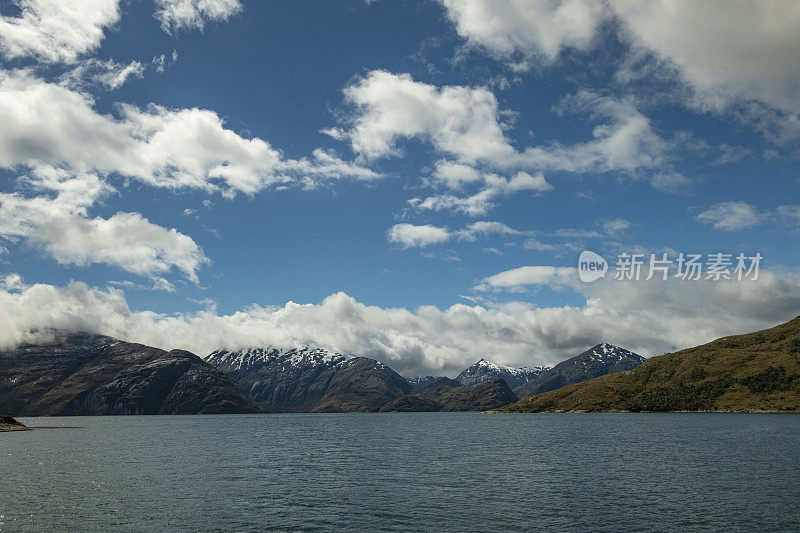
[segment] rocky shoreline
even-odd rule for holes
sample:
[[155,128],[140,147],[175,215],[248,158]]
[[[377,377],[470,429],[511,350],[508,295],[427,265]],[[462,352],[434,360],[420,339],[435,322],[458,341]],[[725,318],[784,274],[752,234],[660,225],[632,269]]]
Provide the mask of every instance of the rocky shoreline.
[[9,431],[26,431],[31,429],[19,422],[9,415],[2,415],[0,418],[0,432]]

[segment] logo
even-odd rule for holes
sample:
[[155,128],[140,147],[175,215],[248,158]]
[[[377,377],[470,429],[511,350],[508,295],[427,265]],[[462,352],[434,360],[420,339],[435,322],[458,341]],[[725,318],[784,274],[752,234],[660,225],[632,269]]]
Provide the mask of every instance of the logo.
[[608,268],[608,264],[604,258],[596,253],[588,250],[581,252],[578,263],[578,272],[580,280],[584,282],[592,282],[604,276]]

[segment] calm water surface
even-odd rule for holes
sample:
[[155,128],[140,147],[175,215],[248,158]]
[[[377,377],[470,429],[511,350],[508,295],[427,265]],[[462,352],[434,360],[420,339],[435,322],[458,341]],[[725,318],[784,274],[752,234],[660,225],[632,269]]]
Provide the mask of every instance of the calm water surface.
[[464,413],[382,414],[30,418],[22,420],[30,426],[84,426],[80,429],[52,429],[0,434],[0,531],[198,531],[574,531],[754,530],[800,531],[800,415],[674,414],[495,415]]

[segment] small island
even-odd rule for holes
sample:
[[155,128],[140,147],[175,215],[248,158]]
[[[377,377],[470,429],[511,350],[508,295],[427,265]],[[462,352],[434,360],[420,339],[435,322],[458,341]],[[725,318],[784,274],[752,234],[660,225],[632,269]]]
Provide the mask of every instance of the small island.
[[9,431],[26,431],[31,429],[14,419],[11,415],[0,415],[0,432]]

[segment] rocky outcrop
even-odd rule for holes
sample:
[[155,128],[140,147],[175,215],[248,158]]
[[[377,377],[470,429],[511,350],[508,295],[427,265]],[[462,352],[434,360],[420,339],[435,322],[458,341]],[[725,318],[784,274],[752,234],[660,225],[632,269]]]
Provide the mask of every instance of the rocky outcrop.
[[0,408],[22,416],[162,414],[259,413],[261,409],[246,396],[235,382],[192,353],[181,350],[168,351],[94,334],[51,331],[47,333],[48,339],[40,343],[23,345],[13,350],[0,352]]
[[30,429],[23,424],[19,422],[9,415],[0,415],[0,432],[7,431],[26,431]]

